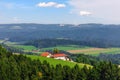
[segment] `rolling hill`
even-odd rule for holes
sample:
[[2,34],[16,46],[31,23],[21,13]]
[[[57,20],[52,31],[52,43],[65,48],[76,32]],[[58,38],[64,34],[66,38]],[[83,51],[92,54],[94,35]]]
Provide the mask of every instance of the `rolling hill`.
[[0,24],[0,39],[4,39],[7,38],[11,41],[18,42],[34,40],[41,39],[54,39],[59,38],[72,40],[83,41],[87,42],[91,44],[101,44],[107,46],[115,46],[119,47],[120,45],[120,36],[119,38],[120,30],[120,25],[112,25],[96,24],[81,24],[77,26],[75,25],[67,24],[63,26],[60,26],[60,24]]
[[67,65],[68,66],[73,67],[77,64],[80,68],[84,67],[85,64],[87,67],[93,67],[91,65],[80,63],[72,62],[59,60],[54,59],[50,58],[43,57],[32,55],[27,55],[25,56],[32,58],[30,59],[37,60],[38,59],[42,62],[46,60],[48,63],[54,66],[58,65],[56,64],[61,64],[63,66]]

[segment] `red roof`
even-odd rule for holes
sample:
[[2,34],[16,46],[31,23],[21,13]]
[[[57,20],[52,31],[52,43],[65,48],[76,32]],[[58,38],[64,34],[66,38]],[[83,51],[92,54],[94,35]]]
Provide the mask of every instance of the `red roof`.
[[64,57],[68,55],[61,53],[56,53],[58,54],[53,54],[53,57]]
[[45,52],[41,54],[41,56],[46,57],[50,54],[49,52]]

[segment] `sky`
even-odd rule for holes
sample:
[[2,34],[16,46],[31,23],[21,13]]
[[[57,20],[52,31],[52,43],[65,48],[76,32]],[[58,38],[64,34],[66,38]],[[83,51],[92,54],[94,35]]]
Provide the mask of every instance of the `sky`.
[[17,23],[32,23],[49,24],[77,24],[90,23],[94,23],[111,24],[120,24],[120,0],[0,0],[0,24]]

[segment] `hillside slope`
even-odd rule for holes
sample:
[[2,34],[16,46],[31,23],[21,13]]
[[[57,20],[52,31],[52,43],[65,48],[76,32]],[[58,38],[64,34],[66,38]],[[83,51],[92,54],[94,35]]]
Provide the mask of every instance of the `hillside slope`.
[[73,67],[77,64],[80,68],[82,68],[86,65],[88,67],[93,67],[87,64],[79,63],[66,61],[58,60],[55,59],[42,57],[38,56],[31,55],[27,55],[25,56],[32,58],[30,59],[37,60],[38,59],[42,62],[46,60],[49,64],[55,66],[59,64],[63,65],[61,66],[67,66],[65,65],[72,67]]
[[73,40],[83,41],[94,43],[102,43],[102,45],[106,44],[107,45],[112,46],[110,45],[115,46],[120,46],[120,36],[119,38],[120,30],[120,25],[111,25],[95,24],[82,24],[77,26],[73,25],[65,25],[61,27],[59,24],[0,24],[0,39],[9,38],[10,41],[18,41],[16,42],[21,41],[19,42],[24,41],[26,41],[39,39],[52,38],[52,39],[59,38],[63,38]]

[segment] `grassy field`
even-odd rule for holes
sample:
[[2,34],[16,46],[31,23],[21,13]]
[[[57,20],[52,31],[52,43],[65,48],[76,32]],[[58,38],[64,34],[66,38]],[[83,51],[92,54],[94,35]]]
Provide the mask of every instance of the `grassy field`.
[[85,65],[88,67],[93,67],[87,64],[85,64],[79,63],[66,61],[58,60],[55,59],[42,57],[33,55],[27,55],[25,56],[29,57],[34,60],[34,59],[37,60],[38,59],[42,62],[45,60],[52,65],[55,66],[58,64],[61,64],[62,66],[66,65],[72,67],[74,67],[76,64],[81,68]]
[[90,55],[99,55],[101,53],[112,54],[116,54],[120,53],[120,48],[90,48],[81,50],[80,49],[76,50],[68,50],[68,52],[75,54],[81,54],[82,53]]
[[84,46],[86,47],[82,47],[75,45],[69,45],[67,46],[59,46],[55,47],[45,48],[41,49],[41,51],[52,50],[55,48],[60,49],[58,50],[63,50],[69,52],[73,54],[85,54],[97,56],[98,55],[101,53],[112,54],[119,54],[120,52],[120,48],[98,48],[90,47]]
[[43,48],[40,50],[44,51],[53,49],[52,50],[55,48],[58,48],[56,49],[67,51],[68,50],[72,50],[85,49],[90,48],[86,46],[82,47],[84,46],[72,45],[64,45],[62,46],[53,47],[47,48]]
[[19,43],[15,42],[6,41],[4,44],[9,45],[10,46],[11,45],[15,45]]
[[26,50],[33,50],[37,49],[37,48],[33,46],[29,46],[19,45],[15,45],[15,47],[22,48]]
[[[60,50],[63,50],[69,52],[73,54],[82,54],[95,55],[96,56],[100,54],[101,53],[112,54],[116,54],[120,53],[120,48],[97,48],[84,46],[72,45],[65,45],[61,46],[47,48],[41,48],[39,53],[38,51],[38,54],[40,54],[40,53],[45,51],[48,50],[54,50],[52,49],[56,48]],[[26,52],[32,52],[32,50],[37,50],[37,48],[33,46],[18,45],[18,43],[6,41],[8,42],[4,43],[10,46],[16,47],[17,48],[21,48]],[[3,40],[0,40],[1,43]]]
[[[55,48],[60,49],[58,50],[63,50],[69,52],[73,54],[84,54],[97,56],[98,55],[101,53],[112,54],[119,54],[120,52],[120,48],[100,48],[86,47],[81,47],[77,46],[73,45],[75,46],[71,45],[73,46],[69,45],[71,46],[59,46],[55,47],[45,48],[40,49],[40,51],[52,50]],[[33,50],[37,50],[37,48],[33,46],[17,45],[12,45],[15,47],[24,49],[25,52],[29,52]],[[40,53],[42,52],[38,52]]]
[[[37,48],[33,46],[20,45],[18,44],[20,43],[7,41],[3,44],[7,44],[6,45],[14,47],[23,49],[25,51],[30,51],[38,49]],[[3,42],[3,40],[0,40],[0,42]]]
[[23,51],[30,51],[38,49],[37,48],[33,46],[29,46],[21,45],[12,45],[15,47],[20,48],[25,50]]

